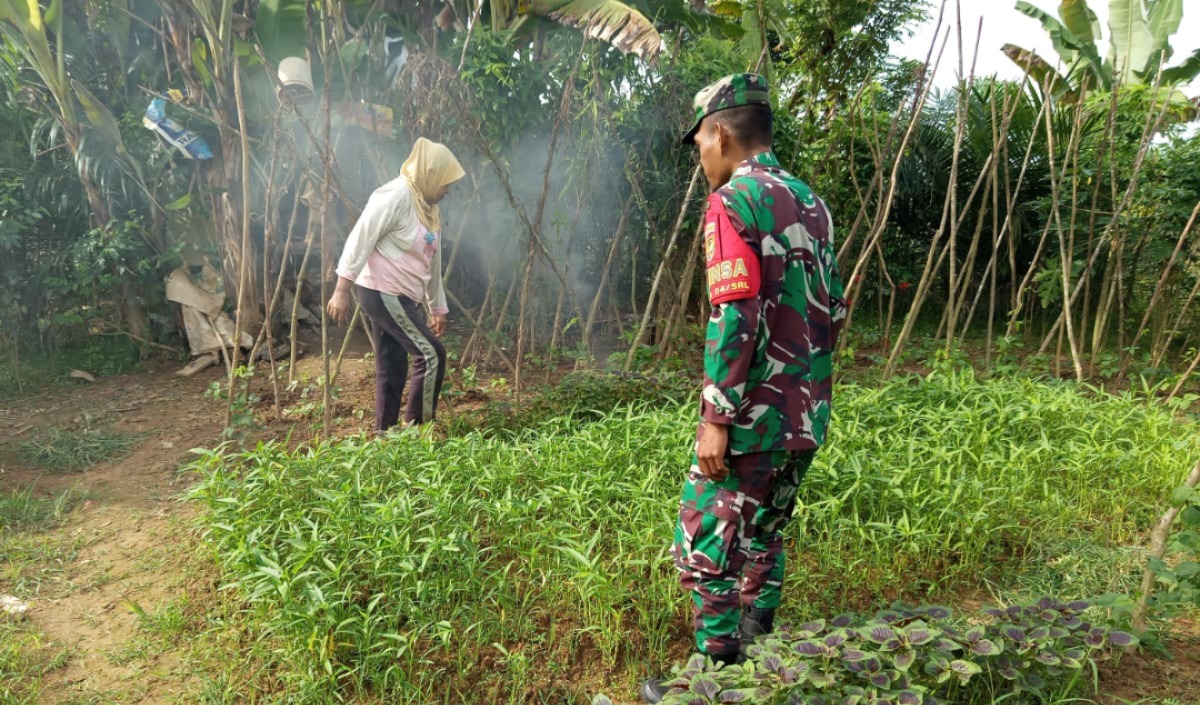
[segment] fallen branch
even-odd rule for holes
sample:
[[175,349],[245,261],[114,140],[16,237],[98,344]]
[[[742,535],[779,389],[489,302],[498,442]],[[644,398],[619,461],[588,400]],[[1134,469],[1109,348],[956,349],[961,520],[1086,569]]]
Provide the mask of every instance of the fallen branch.
[[122,336],[127,337],[141,344],[156,348],[161,350],[175,354],[183,354],[184,351],[180,349],[153,342],[129,332],[121,330],[111,332],[98,332],[93,334],[97,335],[110,337],[115,336]]

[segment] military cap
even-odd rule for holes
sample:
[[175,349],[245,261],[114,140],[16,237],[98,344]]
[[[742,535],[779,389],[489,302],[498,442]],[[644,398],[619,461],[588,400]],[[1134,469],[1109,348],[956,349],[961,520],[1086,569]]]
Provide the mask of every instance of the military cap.
[[682,139],[683,144],[690,144],[694,142],[694,138],[704,117],[726,109],[748,105],[759,105],[770,106],[767,81],[765,77],[752,73],[739,73],[726,76],[709,85],[697,93],[694,99],[695,122]]

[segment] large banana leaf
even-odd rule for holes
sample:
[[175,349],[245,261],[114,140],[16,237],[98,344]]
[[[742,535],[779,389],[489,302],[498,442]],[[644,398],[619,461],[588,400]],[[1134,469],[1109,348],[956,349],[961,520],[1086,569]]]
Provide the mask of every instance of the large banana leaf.
[[1024,0],[1020,0],[1016,5],[1016,9],[1030,17],[1039,21],[1051,39],[1053,46],[1065,65],[1069,68],[1073,68],[1079,58],[1082,42],[1079,37],[1060,21],[1041,9]]
[[123,159],[123,163],[129,168],[137,184],[149,195],[149,190],[145,183],[144,176],[139,163],[127,150],[122,138],[117,119],[105,104],[101,101],[85,86],[72,78],[71,87],[83,108],[85,115],[94,128],[104,136]]
[[633,7],[616,0],[530,0],[530,14],[546,17],[562,24],[579,29],[587,36],[609,43],[624,53],[632,53],[648,60],[654,60],[663,48],[663,40],[651,21]]
[[1081,79],[1080,74],[1086,72],[1091,78],[1093,86],[1105,89],[1111,88],[1111,71],[1105,66],[1095,42],[1103,36],[1097,15],[1091,9],[1084,0],[1063,0],[1059,8],[1059,13],[1066,27],[1078,40],[1078,54],[1075,64],[1068,68],[1072,78]]
[[1150,7],[1149,18],[1149,29],[1154,41],[1153,50],[1154,55],[1162,54],[1164,62],[1171,57],[1172,51],[1170,44],[1170,39],[1179,29],[1183,15],[1183,0],[1154,0]]
[[1066,102],[1074,102],[1078,101],[1078,95],[1070,86],[1069,82],[1048,63],[1045,59],[1033,52],[1012,44],[1005,44],[1002,49],[1006,56],[1026,72],[1037,85],[1042,88],[1049,88],[1051,94]]
[[0,28],[48,86],[58,99],[64,97],[65,91],[58,63],[51,52],[40,7],[37,0],[0,0]]
[[1062,0],[1058,10],[1058,13],[1067,29],[1078,38],[1082,44],[1093,44],[1103,36],[1097,15],[1091,9],[1085,0]]
[[260,0],[255,19],[255,32],[268,58],[275,64],[290,56],[304,56],[307,39],[307,26],[306,4],[304,0]]
[[790,9],[787,4],[778,0],[717,0],[711,4],[712,11],[721,17],[740,17],[743,33],[741,43],[744,54],[757,64],[762,60],[758,70],[765,74],[769,74],[770,52],[764,54],[764,45],[770,32],[782,39],[791,40],[791,32],[787,20]]
[[667,23],[686,26],[695,33],[712,35],[733,39],[740,39],[744,34],[744,30],[738,23],[712,12],[700,10],[684,0],[635,0],[631,4],[635,6],[655,23]]
[[765,75],[769,73],[769,55],[764,54],[766,38],[764,18],[760,15],[758,6],[747,7],[743,15],[742,23],[745,33],[741,41],[742,48],[746,56],[751,57],[754,62],[759,63],[761,58],[761,66],[757,66],[757,70]]
[[1143,0],[1110,0],[1109,13],[1109,24],[1111,35],[1110,60],[1115,79],[1119,77],[1123,83],[1136,82],[1138,75],[1145,71],[1154,48],[1155,40],[1151,33],[1144,11]]
[[1198,49],[1180,64],[1176,66],[1166,69],[1162,73],[1162,83],[1165,85],[1172,85],[1190,82],[1200,74],[1200,49]]
[[106,106],[85,86],[77,80],[71,79],[71,86],[78,99],[88,120],[116,149],[120,154],[127,154],[116,118]]
[[[140,186],[145,189],[140,166],[128,153],[122,140],[117,120],[106,106],[80,82],[68,78],[65,62],[68,51],[63,44],[64,17],[61,0],[52,0],[43,16],[37,0],[0,0],[0,31],[20,53],[42,80],[52,95],[61,113],[54,118],[64,128],[77,133],[81,126],[76,117],[75,100],[79,102],[88,120],[116,149],[123,158],[122,163],[130,167]],[[81,178],[85,182],[94,181],[95,175],[90,173],[79,152],[74,152]],[[55,46],[52,52],[48,31],[55,37]]]

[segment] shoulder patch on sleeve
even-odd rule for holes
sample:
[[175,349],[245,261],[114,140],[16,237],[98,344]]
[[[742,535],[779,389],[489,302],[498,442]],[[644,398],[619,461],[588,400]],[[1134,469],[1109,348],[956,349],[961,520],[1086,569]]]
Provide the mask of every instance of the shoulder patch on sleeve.
[[710,194],[704,229],[704,242],[706,265],[706,279],[711,303],[715,305],[731,301],[758,297],[761,285],[760,263],[756,253],[743,238],[742,234],[732,223],[724,203],[719,194]]

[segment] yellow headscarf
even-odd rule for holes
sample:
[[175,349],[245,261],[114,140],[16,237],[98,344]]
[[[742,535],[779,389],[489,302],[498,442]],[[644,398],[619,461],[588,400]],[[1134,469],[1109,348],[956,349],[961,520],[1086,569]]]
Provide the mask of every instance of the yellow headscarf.
[[425,138],[419,138],[414,145],[410,154],[402,166],[401,171],[411,188],[414,204],[419,220],[431,232],[440,232],[441,226],[439,206],[427,202],[440,191],[443,186],[447,186],[462,178],[465,172],[456,158],[445,145],[431,141]]

